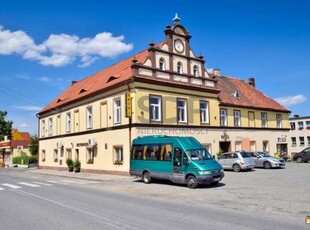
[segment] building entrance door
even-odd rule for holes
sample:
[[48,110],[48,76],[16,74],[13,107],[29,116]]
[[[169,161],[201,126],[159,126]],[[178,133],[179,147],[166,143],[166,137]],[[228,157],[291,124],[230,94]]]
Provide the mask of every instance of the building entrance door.
[[219,142],[219,146],[220,150],[222,150],[224,152],[229,152],[231,149],[231,142],[230,141],[227,141],[223,142]]

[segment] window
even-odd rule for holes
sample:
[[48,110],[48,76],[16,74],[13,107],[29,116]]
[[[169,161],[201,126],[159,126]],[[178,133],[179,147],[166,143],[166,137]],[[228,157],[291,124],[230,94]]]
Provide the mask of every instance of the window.
[[269,127],[267,125],[267,114],[266,113],[262,113],[261,116],[262,127],[265,128]]
[[45,120],[42,120],[41,123],[41,137],[45,137],[46,128],[45,125]]
[[87,164],[93,164],[94,162],[94,147],[90,148],[87,148]]
[[227,126],[227,110],[225,109],[220,109],[220,125],[223,126]]
[[307,136],[307,144],[309,147],[310,143],[310,136]]
[[277,128],[282,128],[282,115],[280,114],[276,114],[276,122]]
[[239,127],[241,126],[241,112],[238,110],[234,110],[234,126]]
[[248,121],[249,127],[255,127],[255,113],[251,111],[249,111],[248,114]]
[[296,137],[291,137],[292,145],[294,148],[297,144],[296,141]]
[[177,65],[177,71],[179,74],[183,74],[183,66],[181,62],[178,62]]
[[66,130],[67,132],[71,132],[71,114],[69,111],[66,115]]
[[117,99],[115,99],[114,102],[114,124],[119,124],[121,121],[121,102],[119,98]]
[[58,162],[59,156],[59,152],[58,154],[59,149],[54,149],[54,162]]
[[209,107],[208,102],[202,101],[200,101],[200,122],[203,123],[209,123]]
[[41,155],[42,162],[45,162],[46,158],[46,151],[44,150],[42,150]]
[[187,101],[183,99],[177,99],[177,121],[180,122],[187,122]]
[[114,164],[123,164],[123,147],[121,146],[114,146]]
[[172,159],[172,145],[170,144],[147,144],[143,145],[134,145],[132,148],[132,154],[131,158],[135,160],[147,160],[166,161],[171,161]]
[[86,108],[87,123],[87,127],[88,129],[92,128],[92,121],[93,123],[92,118],[92,107],[90,106]]
[[49,136],[53,135],[53,119],[51,118],[49,118],[48,123],[48,132]]
[[161,97],[157,96],[150,96],[150,106],[149,104],[150,112],[150,120],[153,121],[161,121]]
[[195,77],[199,77],[199,69],[197,65],[196,64],[193,68],[193,72]]
[[310,129],[310,121],[306,121],[306,129]]
[[165,60],[162,58],[160,58],[159,62],[159,66],[160,70],[165,70],[166,69],[165,64]]
[[298,129],[301,130],[304,128],[303,125],[303,121],[299,121],[301,122],[298,122]]
[[300,145],[300,146],[304,146],[305,145],[304,138],[305,137],[299,137]]
[[295,122],[290,122],[291,130],[295,130],[296,126],[295,128]]
[[66,151],[66,158],[68,158],[72,159],[72,150],[69,148],[67,148]]

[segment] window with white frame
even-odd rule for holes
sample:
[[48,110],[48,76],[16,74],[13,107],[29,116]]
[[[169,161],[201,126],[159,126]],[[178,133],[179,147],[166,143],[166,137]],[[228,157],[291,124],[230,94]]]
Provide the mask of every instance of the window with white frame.
[[297,144],[296,139],[296,137],[291,137],[292,145],[294,148]]
[[121,146],[115,146],[113,147],[114,153],[114,164],[123,164],[123,147]]
[[118,98],[114,100],[114,124],[118,124],[121,123],[121,102],[120,98]]
[[262,126],[263,128],[267,128],[268,127],[267,124],[267,113],[262,113],[261,116],[261,120]]
[[41,123],[41,137],[45,137],[46,128],[45,124],[45,120],[42,120]]
[[296,126],[295,128],[295,122],[290,122],[291,130],[295,130]]
[[282,115],[280,114],[276,114],[276,122],[277,128],[282,128]]
[[183,99],[177,99],[177,121],[180,122],[187,122],[187,101]]
[[159,66],[160,70],[165,70],[166,69],[165,60],[162,58],[160,58],[159,62]]
[[161,97],[157,96],[150,96],[150,106],[149,104],[150,112],[150,120],[153,121],[161,121]]
[[67,132],[71,132],[71,112],[68,112],[66,115],[66,130]]
[[183,74],[183,66],[181,62],[178,62],[177,65],[177,71],[179,74]]
[[59,149],[54,149],[54,162],[58,162],[59,156]]
[[233,111],[234,115],[234,126],[239,127],[241,126],[241,112],[239,110],[235,110]]
[[306,121],[306,128],[309,129],[310,129],[310,121]]
[[220,109],[220,125],[223,126],[227,126],[227,110],[225,109]]
[[86,109],[87,125],[86,123],[87,127],[87,129],[88,129],[92,128],[93,122],[93,118],[92,107],[90,106],[86,108]]
[[298,129],[300,130],[304,128],[304,124],[303,121],[299,121],[298,124]]
[[307,145],[310,146],[310,136],[307,136]]
[[200,101],[200,122],[203,123],[209,123],[209,106],[208,102],[204,101]]
[[304,146],[305,145],[304,138],[302,135],[301,137],[299,137],[300,146]]
[[199,77],[199,69],[197,65],[194,65],[193,70],[194,75],[195,77]]
[[49,136],[53,135],[53,118],[49,118],[48,123],[48,132]]

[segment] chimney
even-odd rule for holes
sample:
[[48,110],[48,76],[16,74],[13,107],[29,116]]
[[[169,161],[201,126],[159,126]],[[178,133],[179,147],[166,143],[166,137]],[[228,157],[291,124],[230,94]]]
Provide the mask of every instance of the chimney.
[[299,118],[299,115],[294,115],[294,118]]
[[214,69],[213,72],[213,74],[217,76],[221,76],[221,70],[219,69]]
[[72,80],[71,82],[71,86],[72,86],[76,83],[78,82],[76,80]]
[[254,87],[255,89],[255,78],[249,78],[248,84]]

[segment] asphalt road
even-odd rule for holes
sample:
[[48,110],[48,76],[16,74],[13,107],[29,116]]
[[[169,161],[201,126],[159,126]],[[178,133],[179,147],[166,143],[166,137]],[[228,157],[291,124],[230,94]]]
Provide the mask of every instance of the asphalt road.
[[310,164],[288,164],[286,169],[272,170],[257,169],[252,172],[245,172],[239,173],[227,172],[223,182],[216,187],[205,187],[194,190],[189,189],[185,186],[175,185],[162,181],[146,185],[132,178],[106,181],[93,181],[29,173],[24,170],[0,170],[0,208],[2,215],[0,215],[0,229],[41,229],[180,229],[310,229],[310,225],[306,225],[304,221],[306,216],[310,211],[310,183],[304,179],[305,175],[309,175]]

